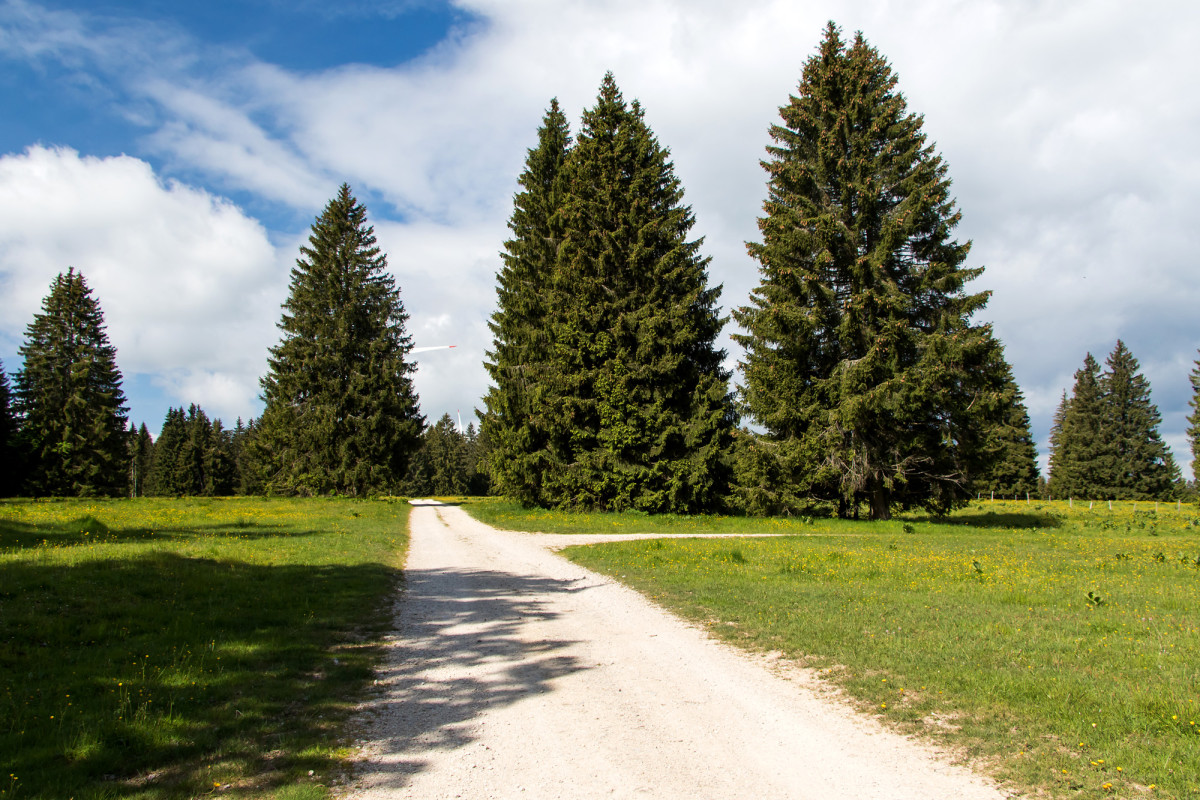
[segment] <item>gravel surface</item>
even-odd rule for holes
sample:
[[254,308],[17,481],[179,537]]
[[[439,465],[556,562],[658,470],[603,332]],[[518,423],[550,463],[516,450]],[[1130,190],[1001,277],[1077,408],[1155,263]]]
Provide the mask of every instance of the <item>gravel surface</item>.
[[576,566],[552,551],[563,544],[633,537],[550,536],[499,531],[474,520],[458,507],[423,505],[412,509],[406,588],[397,603],[397,627],[375,699],[363,710],[364,737],[353,784],[342,793],[354,798],[797,798],[994,800],[1006,796],[987,781],[842,705],[808,671],[782,667],[723,645],[608,578]]

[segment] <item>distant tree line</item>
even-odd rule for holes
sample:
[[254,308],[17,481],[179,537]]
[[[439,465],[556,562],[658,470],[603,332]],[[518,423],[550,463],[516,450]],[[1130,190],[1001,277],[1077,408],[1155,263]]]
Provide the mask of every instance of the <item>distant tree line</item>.
[[[1139,371],[1139,364],[1125,344],[1120,339],[1108,357],[1103,373],[1091,353],[1087,354],[1082,368],[1075,373],[1075,382],[1070,397],[1064,394],[1054,417],[1050,439],[1050,474],[1046,488],[1047,496],[1061,498],[1143,500],[1171,498],[1185,491],[1177,465],[1159,433],[1161,415],[1151,400],[1149,383]],[[1189,433],[1195,449],[1197,423],[1193,419]],[[1194,394],[1192,405],[1198,403]]]
[[[693,216],[666,147],[653,135],[639,101],[626,102],[610,73],[574,137],[557,101],[551,100],[519,180],[501,259],[487,368],[492,381],[477,428],[460,429],[448,414],[429,426],[419,408],[404,304],[362,205],[344,184],[317,218],[297,260],[262,384],[262,416],[228,427],[196,405],[169,409],[157,439],[129,422],[121,376],[98,302],[74,268],[56,277],[19,350],[24,364],[10,383],[0,364],[0,493],[73,496],[501,494],[538,506],[581,509],[780,514],[817,511],[884,519],[900,508],[945,513],[979,495],[1144,499],[1178,496],[1184,483],[1158,431],[1160,418],[1137,362],[1120,340],[1102,370],[1089,353],[1054,418],[1048,481],[1040,478],[1025,400],[991,326],[972,321],[989,296],[966,288],[983,270],[966,266],[971,243],[953,238],[959,218],[945,162],[925,137],[922,118],[908,109],[890,65],[860,34],[847,42],[831,22],[795,93],[781,108],[766,155],[767,197],[749,253],[759,265],[759,283],[733,315],[744,352],[737,386],[716,341],[723,325]],[[1200,427],[1200,360],[1196,361],[1189,432],[1195,455]]]

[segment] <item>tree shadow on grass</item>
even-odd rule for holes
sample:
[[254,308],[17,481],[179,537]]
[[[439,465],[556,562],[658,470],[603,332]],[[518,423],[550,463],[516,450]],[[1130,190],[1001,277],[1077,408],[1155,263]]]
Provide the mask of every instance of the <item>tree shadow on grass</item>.
[[126,543],[130,542],[207,537],[222,533],[244,539],[259,539],[279,536],[298,537],[317,535],[322,532],[316,530],[296,531],[291,526],[238,520],[227,523],[212,523],[199,525],[167,526],[152,529],[143,527],[127,528],[110,527],[93,516],[84,516],[66,522],[33,524],[12,520],[0,520],[0,551],[12,551],[47,546],[71,546]]
[[[192,797],[208,793],[232,769],[242,776],[242,788],[253,793],[313,772],[318,780],[341,766],[327,754],[355,696],[370,679],[382,653],[376,643],[391,623],[386,608],[376,608],[398,582],[398,571],[382,565],[269,567],[157,553],[130,558],[87,561],[68,566],[34,558],[0,564],[0,746],[7,772],[17,776],[14,796]],[[348,638],[347,629],[357,621],[360,629]]]
[[948,517],[924,516],[905,516],[912,521],[957,526],[990,529],[1022,529],[1057,528],[1062,525],[1062,519],[1053,513],[1032,511],[1023,513],[1015,513],[975,512],[971,511]]
[[468,744],[474,739],[471,722],[489,709],[509,705],[529,696],[552,691],[554,680],[589,668],[565,651],[576,642],[537,636],[525,627],[557,617],[538,596],[581,590],[571,581],[492,571],[436,570],[406,570],[396,635],[380,679],[384,689],[368,706],[367,734],[374,742],[371,763],[360,765],[369,785],[396,788],[407,786],[412,776],[427,767],[430,750],[452,750]]

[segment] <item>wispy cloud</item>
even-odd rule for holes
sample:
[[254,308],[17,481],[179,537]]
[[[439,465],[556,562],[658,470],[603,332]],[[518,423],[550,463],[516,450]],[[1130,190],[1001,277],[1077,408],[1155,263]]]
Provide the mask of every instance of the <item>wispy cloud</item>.
[[1200,342],[1195,322],[1194,253],[1200,251],[1200,227],[1192,222],[1200,200],[1200,156],[1193,143],[1200,124],[1200,67],[1193,55],[1200,5],[1162,0],[1135,5],[1096,0],[1074,3],[938,0],[899,4],[875,0],[752,0],[739,4],[677,0],[599,0],[583,4],[540,0],[463,0],[456,5],[476,20],[429,53],[393,68],[354,66],[300,73],[147,25],[48,11],[24,0],[10,0],[0,7],[0,51],[12,58],[69,61],[142,113],[144,155],[164,171],[223,192],[244,192],[299,214],[315,214],[343,179],[368,203],[422,339],[443,319],[462,337],[451,369],[423,365],[418,387],[433,415],[476,400],[487,380],[476,358],[487,346],[492,282],[517,176],[545,105],[556,95],[573,119],[591,102],[602,74],[611,68],[627,97],[642,99],[649,122],[672,154],[691,203],[727,307],[741,304],[758,278],[743,243],[755,238],[766,178],[758,165],[768,134],[829,18],[863,34],[891,60],[912,109],[925,115],[926,131],[947,159],[964,218],[959,234],[974,241],[972,262],[988,267],[976,288],[995,292],[985,317],[994,323],[1027,396],[1043,446],[1054,407],[1086,350],[1103,356],[1121,336],[1146,366],[1174,442],[1180,442],[1187,369]]
[[[144,374],[159,377],[163,385],[193,388],[199,393],[176,395],[177,403],[198,402],[217,413],[249,416],[268,347],[276,337],[273,325],[286,289],[286,272],[263,227],[231,204],[200,189],[158,179],[146,162],[131,157],[85,158],[71,150],[34,147],[22,154],[0,157],[0,318],[0,332],[13,352],[56,275],[72,266],[84,274],[104,310],[110,338],[119,351],[119,365],[126,375]],[[207,375],[207,382],[184,381],[180,376]],[[244,394],[234,401],[229,386],[240,386]],[[215,395],[204,387],[223,387]]]

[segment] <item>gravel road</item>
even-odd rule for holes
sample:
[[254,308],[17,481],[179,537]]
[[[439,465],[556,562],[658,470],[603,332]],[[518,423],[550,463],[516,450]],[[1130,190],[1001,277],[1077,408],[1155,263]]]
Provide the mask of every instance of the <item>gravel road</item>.
[[500,531],[475,521],[457,507],[422,504],[412,509],[406,588],[397,604],[397,628],[375,700],[363,712],[365,739],[347,797],[375,800],[387,798],[764,798],[880,800],[996,800],[1006,796],[987,781],[840,704],[803,670],[773,668],[765,658],[738,653],[609,579],[576,566],[552,551],[563,544],[624,537],[551,536]]

